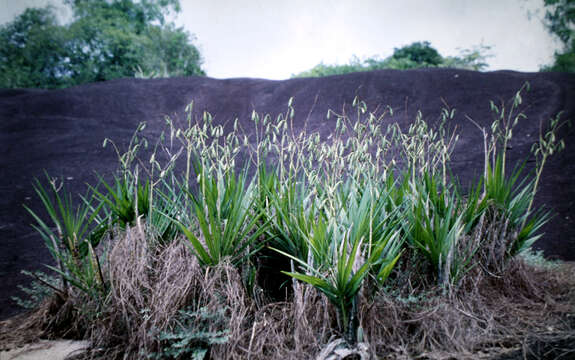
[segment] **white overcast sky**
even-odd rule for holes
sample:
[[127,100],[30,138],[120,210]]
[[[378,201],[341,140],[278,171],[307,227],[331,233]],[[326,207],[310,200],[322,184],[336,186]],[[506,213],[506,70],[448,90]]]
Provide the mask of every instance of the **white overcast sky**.
[[[469,49],[480,44],[491,46],[488,70],[510,69],[520,71],[537,71],[541,65],[551,63],[553,52],[561,46],[547,31],[541,21],[544,14],[543,0],[290,0],[181,0],[182,10],[175,19],[176,24],[184,27],[196,37],[194,44],[199,47],[204,59],[204,68],[209,76],[218,78],[249,77],[284,79],[295,73],[309,69],[322,61],[326,64],[347,63],[354,55],[361,59],[373,56],[385,57],[393,54],[393,49],[418,41],[428,41],[444,56],[459,54],[459,49]],[[11,20],[26,7],[53,3],[65,19],[68,13],[60,0],[0,0],[0,24]]]

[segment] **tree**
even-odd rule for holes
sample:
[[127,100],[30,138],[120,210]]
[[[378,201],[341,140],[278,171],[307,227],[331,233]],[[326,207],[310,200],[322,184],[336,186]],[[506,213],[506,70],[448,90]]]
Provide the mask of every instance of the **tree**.
[[166,21],[166,14],[180,9],[178,0],[143,0],[136,2],[132,0],[65,0],[73,10],[74,18],[69,25],[57,25],[52,8],[28,9],[12,22],[0,28],[0,87],[33,87],[56,88],[123,77],[132,77],[138,74],[174,76],[206,75],[201,68],[201,55],[191,42],[193,38],[184,30]]
[[575,72],[575,0],[544,0],[546,9],[545,24],[550,32],[558,37],[563,42],[563,48],[561,52],[555,52],[555,60],[553,65],[542,68],[545,71],[554,71]]
[[[103,10],[119,10],[127,18],[131,19],[133,24],[140,26],[154,22],[157,22],[164,26],[165,22],[165,16],[171,11],[179,12],[181,10],[179,0],[141,0],[135,4],[133,0],[64,0],[66,4],[70,5],[76,17],[83,18],[90,16]],[[142,26],[140,30],[145,29]]]
[[415,42],[410,45],[399,48],[395,48],[392,58],[401,61],[406,59],[422,67],[437,66],[441,64],[443,60],[442,57],[436,49],[432,47],[428,40],[423,42]]
[[317,77],[350,73],[355,72],[389,69],[405,70],[409,69],[429,67],[444,67],[464,69],[479,71],[485,69],[488,65],[485,61],[489,55],[485,53],[491,48],[484,45],[471,49],[462,50],[460,56],[448,57],[441,56],[437,50],[431,46],[429,42],[425,41],[423,42],[415,42],[409,45],[399,48],[395,48],[392,55],[383,59],[376,57],[372,57],[362,61],[354,56],[348,64],[340,65],[328,65],[321,63],[311,69],[292,76],[295,77]]
[[66,47],[67,35],[63,28],[57,25],[54,15],[50,8],[44,9],[28,9],[15,21],[0,28],[0,87],[12,88],[17,87],[36,87],[40,84],[49,84],[53,87],[59,87],[65,84],[65,75],[66,71],[65,60],[68,56]]

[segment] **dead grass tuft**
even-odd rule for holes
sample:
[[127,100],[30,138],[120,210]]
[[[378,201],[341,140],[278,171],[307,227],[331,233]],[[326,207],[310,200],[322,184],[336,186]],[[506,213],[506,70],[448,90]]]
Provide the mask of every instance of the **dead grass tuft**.
[[[158,339],[159,335],[174,328],[180,310],[189,309],[198,311],[202,309],[215,312],[225,308],[225,325],[232,335],[237,332],[236,327],[242,324],[250,306],[244,293],[239,274],[231,265],[226,264],[213,268],[202,269],[195,257],[183,242],[177,240],[162,247],[150,241],[151,237],[140,227],[128,228],[117,241],[109,253],[106,272],[109,276],[110,293],[99,313],[92,315],[93,320],[89,332],[93,347],[90,356],[94,358],[108,358],[139,359],[153,353],[162,354],[164,343]],[[230,335],[231,343],[236,338]]]
[[39,306],[35,310],[26,312],[1,322],[0,323],[0,351],[8,350],[21,347],[27,344],[36,342],[40,339],[60,339],[62,338],[80,340],[84,338],[86,331],[85,323],[81,313],[83,296],[72,289],[68,294],[61,292],[55,292],[52,296],[45,298]]
[[141,227],[133,227],[118,235],[108,254],[105,265],[110,295],[100,304],[80,293],[71,292],[67,298],[57,295],[46,301],[40,309],[24,318],[0,325],[0,343],[13,347],[43,337],[82,337],[91,339],[92,349],[81,358],[108,359],[140,359],[165,352],[170,343],[161,338],[160,334],[176,329],[180,321],[179,312],[184,309],[222,315],[215,321],[192,325],[191,332],[226,331],[227,342],[209,344],[209,359],[339,359],[346,354],[359,359],[369,358],[368,353],[379,358],[398,359],[421,357],[432,359],[499,359],[550,358],[567,359],[574,355],[575,325],[575,266],[569,263],[550,268],[528,264],[520,258],[510,261],[497,275],[478,266],[467,273],[457,288],[444,289],[425,278],[425,264],[412,263],[408,254],[390,279],[390,287],[373,293],[374,286],[367,281],[361,294],[359,305],[360,324],[364,335],[356,348],[346,347],[337,331],[335,310],[325,296],[309,285],[293,283],[293,295],[281,302],[254,301],[245,289],[240,271],[228,263],[213,267],[202,267],[183,241],[176,240],[166,245],[156,245]]
[[292,301],[284,302],[274,302],[253,310],[249,317],[244,317],[244,323],[241,329],[237,328],[237,340],[235,344],[228,344],[214,347],[214,358],[221,359],[293,359],[312,358],[321,351],[322,345],[327,343],[333,334],[332,327],[335,315],[328,301],[314,288],[308,285],[297,284]]
[[380,292],[373,303],[364,307],[362,323],[373,353],[392,359],[419,356],[432,359],[457,358],[491,358],[533,345],[543,349],[542,340],[553,338],[557,343],[575,337],[575,288],[572,265],[565,265],[559,270],[551,270],[528,265],[518,258],[512,261],[500,276],[494,276],[478,270],[468,273],[460,288],[444,293],[437,289],[430,289],[425,293],[415,295],[413,289],[404,288],[400,295]]

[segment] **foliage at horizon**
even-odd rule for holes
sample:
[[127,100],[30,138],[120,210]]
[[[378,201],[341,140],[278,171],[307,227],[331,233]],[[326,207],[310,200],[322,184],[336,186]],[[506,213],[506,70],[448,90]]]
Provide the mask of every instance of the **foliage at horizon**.
[[545,16],[545,24],[549,32],[559,38],[563,44],[563,49],[554,53],[554,63],[543,67],[541,71],[575,72],[575,0],[545,0],[544,4],[547,9]]
[[481,45],[470,50],[468,49],[462,50],[459,56],[450,56],[444,57],[427,41],[415,42],[409,45],[394,49],[394,53],[390,56],[382,59],[376,56],[361,60],[357,57],[353,57],[348,64],[339,65],[337,64],[330,65],[321,63],[311,69],[292,76],[293,77],[317,77],[343,74],[356,72],[389,69],[405,70],[409,69],[434,67],[451,68],[455,68],[479,71],[485,70],[488,65],[485,60],[490,56],[485,52],[489,51],[490,47]]
[[180,8],[178,0],[154,0],[137,2],[132,0],[66,0],[66,4],[73,9],[73,20],[68,24],[58,24],[53,7],[29,8],[11,22],[0,26],[0,88],[62,88],[85,83],[109,80],[124,77],[133,77],[139,74],[147,76],[181,76],[206,75],[201,66],[202,60],[199,51],[193,44],[194,37],[184,30],[167,21],[166,17],[171,10],[178,12]]

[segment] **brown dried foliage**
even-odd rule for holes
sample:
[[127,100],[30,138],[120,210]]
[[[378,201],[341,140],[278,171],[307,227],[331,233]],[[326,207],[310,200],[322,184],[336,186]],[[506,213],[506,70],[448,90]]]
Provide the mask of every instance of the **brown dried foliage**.
[[[575,339],[575,289],[573,279],[575,273],[573,265],[563,265],[561,269],[549,270],[528,265],[520,259],[510,261],[504,272],[496,276],[477,269],[467,274],[459,288],[443,292],[438,289],[430,289],[424,292],[413,289],[408,284],[397,294],[379,293],[374,302],[364,307],[362,323],[374,354],[392,359],[422,356],[429,359],[462,358],[498,358],[534,343],[550,340]],[[560,354],[575,354],[575,347]],[[546,351],[555,346],[548,341]],[[544,353],[538,353],[537,358]]]
[[[335,310],[325,297],[311,286],[295,283],[292,296],[282,302],[254,301],[245,289],[240,270],[226,263],[216,267],[202,268],[184,242],[177,240],[165,246],[156,245],[142,227],[134,227],[117,237],[107,256],[105,273],[109,274],[110,294],[101,305],[73,291],[67,299],[56,297],[24,321],[0,327],[0,340],[7,341],[15,334],[28,334],[26,339],[41,336],[89,337],[93,348],[84,358],[111,359],[140,359],[153,352],[161,352],[164,345],[158,338],[159,333],[170,328],[178,311],[188,307],[205,308],[213,312],[225,310],[225,327],[230,331],[227,343],[211,346],[209,354],[212,359],[292,359],[313,358],[338,340]],[[467,273],[457,287],[445,289],[436,286],[425,266],[407,252],[391,277],[387,290],[374,291],[371,283],[367,282],[360,296],[359,316],[365,343],[374,357],[393,359],[420,357],[431,359],[496,358],[500,359],[543,358],[567,359],[575,354],[575,265],[565,264],[550,269],[527,264],[520,258],[509,261],[497,274],[478,265]]]
[[[152,352],[161,352],[162,345],[157,337],[161,332],[169,329],[179,310],[191,307],[195,309],[206,308],[209,312],[225,308],[226,327],[233,333],[238,324],[242,324],[250,306],[242,286],[239,274],[231,265],[226,264],[213,268],[201,268],[197,260],[184,243],[180,241],[175,241],[165,246],[157,246],[145,232],[142,227],[135,227],[127,230],[110,251],[108,259],[108,268],[110,293],[102,312],[93,323],[90,333],[93,348],[98,350],[92,352],[91,356],[97,358],[129,358],[138,359]],[[230,336],[231,343],[235,337]]]

